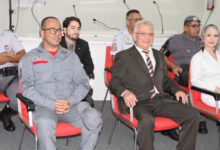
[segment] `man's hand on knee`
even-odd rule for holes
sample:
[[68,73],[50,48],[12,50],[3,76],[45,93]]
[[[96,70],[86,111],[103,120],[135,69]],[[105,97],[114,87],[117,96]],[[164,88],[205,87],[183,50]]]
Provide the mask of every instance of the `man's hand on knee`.
[[123,98],[125,102],[126,106],[130,107],[134,107],[135,106],[137,101],[138,101],[136,97],[133,92],[129,91],[130,90],[125,90],[122,95]]
[[64,114],[69,112],[70,108],[70,104],[68,100],[56,100],[55,109],[56,113],[59,114]]

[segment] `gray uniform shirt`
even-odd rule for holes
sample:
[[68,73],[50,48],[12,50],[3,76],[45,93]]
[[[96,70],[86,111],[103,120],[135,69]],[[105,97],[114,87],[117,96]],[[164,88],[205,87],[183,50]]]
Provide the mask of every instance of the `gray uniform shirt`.
[[41,46],[43,45],[41,43],[38,48],[32,50],[23,57],[20,62],[19,66],[20,79],[21,91],[24,96],[31,99],[37,105],[46,107],[53,110],[57,99],[65,99],[69,100],[70,104],[73,105],[81,101],[87,94],[89,90],[89,85],[88,78],[84,70],[81,65],[80,61],[77,55],[72,51],[70,51],[60,46],[57,55],[53,56]]
[[183,33],[181,34],[175,35],[170,38],[170,43],[169,41],[168,49],[171,53],[173,58],[174,63],[178,65],[185,64],[189,64],[190,61],[193,55],[200,50],[201,39],[199,37],[192,39],[188,37]]

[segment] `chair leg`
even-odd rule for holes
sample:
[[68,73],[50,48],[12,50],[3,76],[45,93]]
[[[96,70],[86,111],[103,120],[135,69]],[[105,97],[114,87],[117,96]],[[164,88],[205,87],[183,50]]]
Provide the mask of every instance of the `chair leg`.
[[135,135],[135,139],[133,140],[135,140],[134,143],[135,141],[134,146],[134,150],[137,150],[137,130],[134,128],[133,127]]
[[69,137],[67,137],[66,140],[66,146],[70,145],[69,144]]
[[38,150],[38,146],[39,142],[38,138],[35,134],[35,143],[36,145],[35,146],[36,150]]
[[120,121],[117,119],[116,119],[113,127],[109,138],[108,143],[110,146],[112,138],[116,127],[118,122]]
[[22,142],[23,144],[24,133],[26,128],[25,124],[22,125],[24,125],[22,133],[22,137],[21,137],[19,145],[18,150],[21,150]]
[[101,111],[102,113],[103,111],[103,110],[107,97],[109,91],[109,87],[106,91],[106,93],[102,104]]
[[220,150],[220,126],[218,126],[218,131],[219,138],[218,141],[219,139],[218,148]]

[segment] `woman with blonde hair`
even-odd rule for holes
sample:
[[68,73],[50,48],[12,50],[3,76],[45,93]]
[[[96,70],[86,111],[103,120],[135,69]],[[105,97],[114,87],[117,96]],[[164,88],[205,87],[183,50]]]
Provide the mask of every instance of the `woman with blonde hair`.
[[[201,36],[202,40],[202,46],[201,50],[194,55],[191,60],[191,70],[190,68],[191,74],[191,79],[192,85],[205,89],[218,93],[220,93],[220,53],[218,49],[219,43],[219,39],[220,34],[217,26],[213,24],[210,24],[206,26],[202,32]],[[209,95],[205,94],[202,94],[201,97],[203,102],[208,105],[212,107],[216,107],[216,102],[213,97]],[[219,107],[220,101],[217,102]]]

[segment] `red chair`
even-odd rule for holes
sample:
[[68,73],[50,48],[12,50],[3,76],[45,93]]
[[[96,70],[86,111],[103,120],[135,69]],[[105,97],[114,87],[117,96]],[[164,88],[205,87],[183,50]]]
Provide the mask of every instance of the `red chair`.
[[[120,121],[124,123],[128,126],[132,128],[134,130],[135,136],[135,150],[137,149],[137,129],[138,121],[137,119],[133,117],[133,109],[130,108],[130,114],[121,114],[119,111],[117,100],[118,100],[116,96],[112,95],[112,100],[111,98],[112,103],[112,107],[113,113],[116,118],[116,120],[111,134],[108,142],[111,143],[111,140],[117,123]],[[180,125],[170,119],[169,118],[161,117],[154,117],[155,125],[154,131],[159,131],[168,130],[176,128],[180,127],[178,126]]]
[[[218,121],[220,121],[220,107],[219,107],[216,102],[216,107],[212,107],[207,105],[204,103],[203,102],[201,98],[201,93],[204,93],[213,96],[217,103],[220,99],[220,94],[197,87],[192,85],[191,80],[191,75],[189,71],[189,80],[188,87],[189,91],[190,99],[191,106],[201,113],[210,117]],[[220,125],[219,127],[218,134],[220,135]],[[220,137],[219,138],[219,148],[220,146]]]
[[8,96],[7,98],[3,93],[0,93],[0,102],[8,102],[9,100]]
[[201,93],[204,93],[210,95],[214,97],[216,101],[220,100],[220,94],[197,87],[192,85],[191,80],[191,75],[189,71],[189,81],[188,86],[189,90],[190,100],[192,107],[193,107],[199,111],[199,112],[204,114],[215,119],[220,120],[220,113],[219,106],[216,105],[216,107],[211,107],[202,102],[201,97]]
[[[38,150],[38,142],[37,131],[34,123],[33,120],[32,112],[35,110],[35,106],[33,102],[29,99],[25,97],[23,97],[21,93],[18,93],[17,95],[18,107],[18,111],[20,119],[23,121],[24,125],[24,126],[21,139],[19,146],[19,150],[21,150],[21,148],[23,140],[24,134],[26,127],[27,126],[33,134],[35,136],[36,144],[36,150]],[[70,124],[63,122],[58,122],[55,133],[56,137],[69,137],[72,136],[81,134],[81,130]],[[68,138],[67,139],[66,145],[68,145]]]
[[103,102],[101,107],[101,111],[102,113],[107,97],[107,96],[109,92],[109,83],[111,79],[112,75],[111,72],[111,68],[113,64],[112,59],[110,54],[111,50],[111,46],[107,46],[106,49],[105,65],[104,71],[105,83],[105,84],[107,88]]
[[[176,82],[174,78],[175,78],[175,74],[173,72],[169,71],[168,74],[170,78],[174,81],[176,85],[180,88],[186,93],[188,93],[189,92],[188,87],[181,86],[181,85]],[[173,58],[171,54],[168,56],[169,61],[173,62]]]

